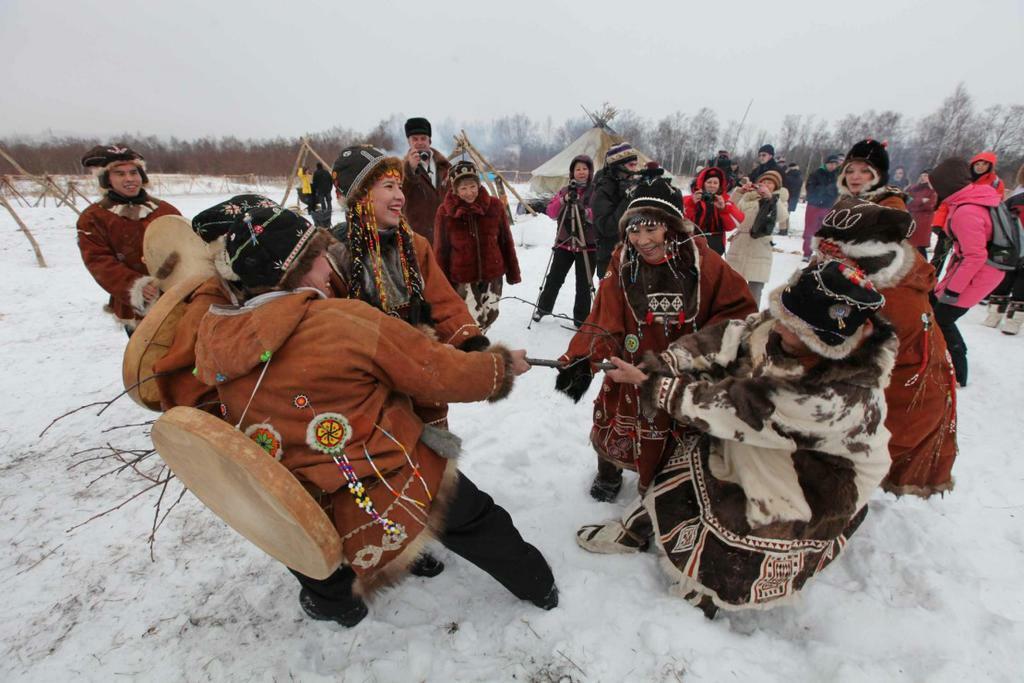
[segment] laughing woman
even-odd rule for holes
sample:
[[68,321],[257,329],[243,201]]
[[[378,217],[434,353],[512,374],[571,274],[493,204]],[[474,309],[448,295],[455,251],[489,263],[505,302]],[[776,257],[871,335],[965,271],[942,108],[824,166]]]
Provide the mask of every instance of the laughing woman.
[[[607,274],[602,280],[593,308],[563,356],[556,388],[578,401],[590,385],[595,365],[615,355],[639,363],[646,351],[663,352],[673,340],[719,320],[743,318],[757,309],[745,283],[703,240],[692,240],[694,225],[683,217],[681,193],[662,177],[663,168],[646,169],[618,226],[622,242],[613,253]],[[589,493],[598,501],[613,501],[621,488],[623,468],[638,472],[640,488],[645,490],[665,454],[671,453],[673,421],[665,412],[648,419],[640,414],[636,389],[605,380],[595,402],[590,440],[598,455],[598,471]]]

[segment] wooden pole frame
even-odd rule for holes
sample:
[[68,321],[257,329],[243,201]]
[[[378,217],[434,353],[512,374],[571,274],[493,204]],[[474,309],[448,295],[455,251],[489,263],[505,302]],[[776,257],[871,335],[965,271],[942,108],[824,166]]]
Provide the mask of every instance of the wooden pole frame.
[[12,194],[22,206],[27,207],[31,206],[28,200],[21,193],[11,181],[11,176],[5,174],[5,175],[0,176],[0,196],[6,191]]
[[[0,155],[10,163],[20,174],[28,177],[41,186],[48,192],[51,192],[64,201],[76,214],[81,215],[81,212],[73,203],[69,202],[63,192],[56,184],[51,177],[47,175],[42,178],[27,172],[14,158],[0,146]],[[41,197],[45,197],[45,192]]]
[[305,160],[309,153],[321,163],[329,170],[331,165],[313,149],[306,136],[303,136],[300,141],[299,150],[297,155],[287,182],[286,190],[281,205],[284,207],[294,185],[298,170]]
[[536,211],[530,206],[500,172],[473,146],[464,130],[460,130],[460,135],[455,138],[457,145],[467,151],[481,167],[495,174],[496,177],[500,179],[501,183],[508,188],[526,210],[534,216],[538,215]]
[[19,230],[24,233],[26,237],[29,241],[35,253],[37,264],[42,268],[48,268],[47,264],[44,258],[39,245],[25,223],[22,220],[4,196],[0,193],[0,203],[12,216],[19,227]]

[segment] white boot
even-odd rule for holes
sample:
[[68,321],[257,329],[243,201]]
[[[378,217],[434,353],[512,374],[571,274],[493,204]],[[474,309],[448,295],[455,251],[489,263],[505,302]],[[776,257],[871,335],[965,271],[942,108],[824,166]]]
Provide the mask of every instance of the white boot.
[[587,525],[580,528],[577,532],[577,542],[580,547],[591,552],[603,554],[636,553],[645,550],[648,544],[647,539],[641,537],[625,528],[618,519],[601,524]]
[[1024,326],[1024,304],[1016,302],[1009,305],[1007,310],[1005,319],[1002,326],[1002,333],[1009,335],[1017,335],[1020,331],[1023,324]]
[[[1002,298],[990,297],[987,311],[987,315],[982,324],[991,328],[997,328],[1005,315],[1005,308],[1006,302],[1000,299]],[[1003,310],[1000,309],[1002,305]]]

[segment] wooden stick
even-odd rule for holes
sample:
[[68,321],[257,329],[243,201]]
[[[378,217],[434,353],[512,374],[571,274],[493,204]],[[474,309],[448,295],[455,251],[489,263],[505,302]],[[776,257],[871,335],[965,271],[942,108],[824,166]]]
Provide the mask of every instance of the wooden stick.
[[281,206],[286,206],[286,202],[294,184],[297,172],[306,154],[307,145],[306,138],[302,136],[295,162],[288,177],[285,194],[281,202]]
[[461,131],[463,140],[467,148],[471,151],[493,172],[501,179],[521,204],[531,214],[535,216],[539,214],[535,211],[523,199],[515,189],[486,159],[471,143],[466,135],[465,131]]
[[[542,367],[546,367],[562,369],[565,365],[557,360],[541,359],[526,357],[525,362],[532,366]],[[595,365],[597,368],[603,370],[611,370],[616,368],[611,362],[602,362]]]
[[29,241],[34,251],[39,267],[46,268],[47,266],[39,245],[26,225],[17,214],[4,196],[0,194],[0,202],[8,211],[11,214],[21,230]]
[[[50,189],[51,185],[59,196],[63,197],[63,194],[57,186],[50,179],[49,184],[35,175],[29,173],[12,157],[0,146],[0,155],[5,159],[22,175],[27,176],[45,189]],[[71,207],[77,214],[81,215],[81,212],[73,204]]]
[[310,153],[319,161],[323,164],[326,170],[331,171],[332,165],[330,164],[313,149],[311,145],[307,140],[305,143],[307,151]]

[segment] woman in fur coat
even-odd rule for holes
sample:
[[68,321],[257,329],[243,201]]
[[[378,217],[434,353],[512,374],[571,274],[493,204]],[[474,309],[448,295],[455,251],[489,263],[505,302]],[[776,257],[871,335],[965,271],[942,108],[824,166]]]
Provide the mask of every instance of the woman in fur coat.
[[684,428],[672,455],[657,472],[645,496],[619,520],[581,527],[576,538],[582,548],[597,553],[634,553],[645,549],[653,538],[676,595],[701,608],[710,619],[717,611],[772,607],[792,600],[811,578],[836,558],[867,513],[866,504],[889,467],[884,391],[894,362],[897,342],[889,325],[878,314],[883,298],[857,268],[835,261],[810,265],[770,295],[770,309],[741,321],[724,321],[677,340],[661,356],[648,355],[644,371],[617,358],[611,377],[627,386],[639,386],[644,412],[668,413]]
[[[593,309],[563,355],[556,388],[578,401],[590,386],[594,365],[615,355],[638,361],[646,351],[662,352],[672,340],[717,321],[745,317],[757,309],[742,278],[700,239],[693,239],[693,225],[683,217],[681,194],[662,177],[663,168],[646,169],[619,224],[622,243],[616,248],[606,278],[602,278]],[[640,490],[646,489],[673,440],[674,422],[664,413],[650,418],[640,414],[637,391],[605,378],[595,401],[590,441],[597,453],[598,470],[589,492],[599,501],[612,501],[621,489],[623,468],[638,472]]]
[[[788,191],[784,188],[781,174],[771,169],[755,179],[755,184],[742,186],[733,192],[733,200],[744,217],[730,243],[725,260],[747,280],[752,295],[759,306],[764,285],[770,277],[773,258],[773,250],[771,236],[776,224],[781,224],[788,215]],[[774,202],[775,221],[767,219]]]
[[929,296],[937,283],[934,269],[907,239],[917,230],[927,230],[927,226],[916,225],[905,209],[903,192],[887,186],[888,155],[883,144],[869,139],[856,143],[848,154],[839,181],[841,198],[826,218],[815,240],[815,259],[846,258],[858,264],[886,299],[882,314],[890,321],[900,342],[891,384],[886,392],[889,409],[887,426],[893,435],[889,445],[893,464],[882,488],[898,495],[909,494],[926,497],[953,489],[952,468],[957,454],[955,378],[945,339],[936,320]]
[[479,182],[479,172],[471,161],[460,161],[452,166],[449,176],[449,190],[436,213],[434,228],[434,250],[440,267],[475,319],[483,333],[496,321],[499,313],[498,304],[501,297],[503,275],[509,285],[519,283],[521,278],[514,242],[503,203],[498,199],[489,195]]

